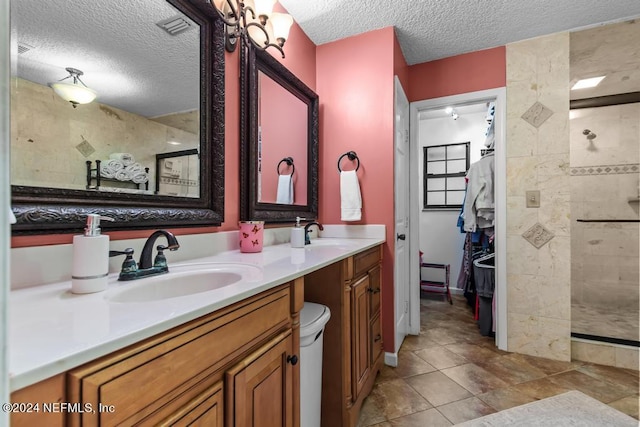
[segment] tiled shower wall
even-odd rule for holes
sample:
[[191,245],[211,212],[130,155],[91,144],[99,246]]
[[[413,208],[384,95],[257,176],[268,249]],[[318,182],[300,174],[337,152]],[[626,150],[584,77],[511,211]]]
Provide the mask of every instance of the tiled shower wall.
[[[568,361],[571,356],[570,336],[571,312],[569,138],[569,33],[561,33],[507,45],[507,251],[508,351]],[[540,190],[540,208],[527,208],[525,195],[530,190]]]
[[[11,113],[12,117],[11,162],[12,184],[83,189],[86,185],[86,160],[108,160],[110,154],[118,152],[131,153],[142,166],[150,168],[149,174],[150,190],[155,185],[155,154],[195,148],[200,144],[198,135],[158,122],[163,119],[170,123],[170,116],[153,120],[96,102],[75,107],[60,98],[48,87],[21,79],[11,78]],[[176,115],[184,121],[198,120],[196,111],[194,114]],[[179,146],[167,144],[170,141],[182,142]],[[88,147],[90,152],[82,152],[81,147]]]
[[[572,332],[637,341],[639,340],[640,227],[639,223],[595,222],[577,222],[576,219],[616,219],[621,220],[638,218],[638,198],[640,190],[640,104],[631,104],[573,110],[571,114],[571,212],[574,220],[571,227],[572,301]],[[596,136],[590,139],[582,132],[587,128]]]

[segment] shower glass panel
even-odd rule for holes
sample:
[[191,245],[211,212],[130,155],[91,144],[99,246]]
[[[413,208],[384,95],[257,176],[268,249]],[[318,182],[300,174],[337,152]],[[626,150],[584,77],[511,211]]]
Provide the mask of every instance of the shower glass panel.
[[570,145],[571,221],[571,246],[572,332],[574,336],[605,341],[632,344],[639,342],[640,264],[640,231],[638,198],[640,191],[639,177],[640,165],[640,103],[633,103],[571,110]]

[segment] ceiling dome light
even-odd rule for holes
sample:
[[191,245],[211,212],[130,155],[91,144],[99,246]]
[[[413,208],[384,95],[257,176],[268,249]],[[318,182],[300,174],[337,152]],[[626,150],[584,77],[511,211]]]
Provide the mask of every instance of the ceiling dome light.
[[[84,72],[74,68],[69,67],[65,69],[70,75],[57,82],[51,83],[49,85],[54,91],[58,95],[63,99],[69,102],[76,108],[78,104],[87,104],[93,101],[97,97],[97,93],[93,90],[89,88],[81,81],[80,77]],[[72,78],[73,82],[65,82],[63,81]]]

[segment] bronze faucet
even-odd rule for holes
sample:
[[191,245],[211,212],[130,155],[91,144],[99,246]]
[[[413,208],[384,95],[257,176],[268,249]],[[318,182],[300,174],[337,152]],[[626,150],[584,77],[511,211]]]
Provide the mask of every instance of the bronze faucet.
[[[153,276],[166,273],[169,271],[166,258],[163,251],[167,249],[173,251],[177,250],[180,246],[176,238],[171,232],[164,230],[158,230],[151,234],[145,243],[141,255],[139,263],[137,265],[133,259],[134,249],[128,248],[123,251],[110,251],[109,256],[125,255],[126,257],[122,265],[118,280],[123,281],[133,280],[145,277]],[[161,245],[156,246],[157,254],[152,264],[151,260],[154,244],[159,236],[165,236],[167,240],[167,246]]]
[[319,223],[315,221],[314,221],[305,225],[304,229],[305,233],[305,245],[311,244],[310,243],[309,228],[314,225],[317,225],[319,230],[323,230],[323,226]]

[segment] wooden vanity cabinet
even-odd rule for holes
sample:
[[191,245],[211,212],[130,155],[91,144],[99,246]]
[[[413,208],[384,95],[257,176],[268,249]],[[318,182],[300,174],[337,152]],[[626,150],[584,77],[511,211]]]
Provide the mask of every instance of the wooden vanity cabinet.
[[326,305],[331,311],[331,317],[325,328],[323,363],[322,415],[322,426],[356,426],[363,401],[370,392],[383,362],[383,353],[380,317],[382,244],[305,276],[305,300]]
[[[67,372],[65,378],[67,391],[62,401],[91,406],[92,411],[66,413],[61,421],[50,426],[63,426],[161,425],[246,426],[262,425],[277,426],[299,426],[299,366],[297,362],[299,343],[299,314],[303,304],[303,278],[254,296]],[[28,400],[29,390],[37,390],[44,381],[28,388],[12,394]]]

